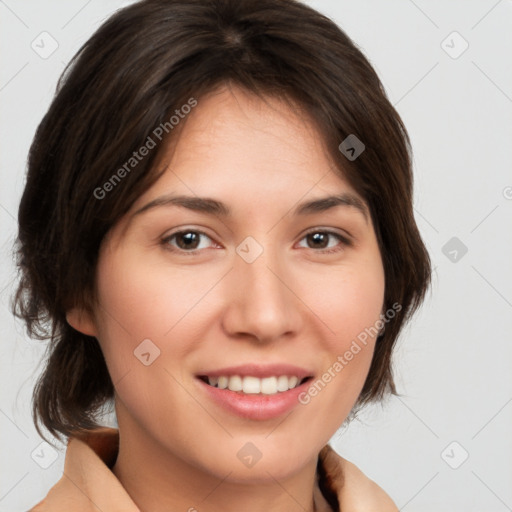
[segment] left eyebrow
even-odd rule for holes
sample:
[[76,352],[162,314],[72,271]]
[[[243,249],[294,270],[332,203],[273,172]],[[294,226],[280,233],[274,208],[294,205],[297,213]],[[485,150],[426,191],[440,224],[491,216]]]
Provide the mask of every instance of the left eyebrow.
[[338,206],[346,206],[356,208],[363,216],[367,224],[368,222],[368,210],[364,202],[358,197],[349,193],[341,193],[343,194],[329,196],[302,203],[297,206],[293,212],[294,215],[303,215],[316,213],[325,211]]
[[[133,214],[134,216],[139,215],[149,210],[159,207],[172,206],[172,205],[216,216],[227,217],[231,215],[231,210],[225,203],[211,198],[206,198],[194,196],[184,196],[166,195],[157,198],[144,205]],[[344,193],[337,195],[333,195],[301,203],[293,210],[292,215],[309,215],[325,211],[340,206],[353,207],[362,214],[367,224],[368,222],[368,211],[364,202],[358,197],[349,193]]]

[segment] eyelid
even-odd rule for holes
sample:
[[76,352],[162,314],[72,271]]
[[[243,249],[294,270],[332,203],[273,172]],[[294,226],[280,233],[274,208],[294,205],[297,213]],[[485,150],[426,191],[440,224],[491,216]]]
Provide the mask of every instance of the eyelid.
[[332,236],[338,239],[341,243],[341,247],[338,245],[332,248],[328,248],[320,249],[308,248],[315,253],[323,254],[336,253],[341,251],[347,247],[352,247],[354,244],[352,237],[350,235],[341,233],[331,228],[316,227],[310,229],[304,233],[299,240],[299,242],[301,241],[310,234],[320,233]]
[[333,228],[323,227],[316,227],[309,229],[303,234],[301,239],[309,234],[316,233],[321,233],[330,234],[338,237],[343,240],[343,242],[349,245],[353,245],[353,237],[349,233],[345,231],[341,232],[338,231]]
[[210,235],[201,229],[193,227],[181,227],[165,235],[161,238],[160,243],[165,246],[166,249],[172,252],[176,252],[181,254],[192,255],[199,255],[205,249],[195,249],[187,251],[171,245],[169,241],[178,235],[191,232],[199,234],[200,236],[204,236],[211,240],[214,245],[220,245]]

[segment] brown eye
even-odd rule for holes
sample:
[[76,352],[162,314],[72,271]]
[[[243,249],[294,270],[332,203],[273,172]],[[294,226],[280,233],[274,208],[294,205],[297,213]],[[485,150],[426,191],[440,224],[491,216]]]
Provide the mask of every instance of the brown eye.
[[312,248],[322,249],[327,247],[329,242],[329,234],[322,232],[315,233],[307,234],[306,238],[308,242],[309,247]]
[[200,240],[200,235],[195,232],[183,232],[185,233],[180,233],[175,236],[177,246],[181,249],[195,249],[198,247]]
[[319,253],[326,252],[324,253],[336,252],[343,249],[346,246],[351,245],[350,241],[345,237],[335,232],[329,231],[322,231],[318,230],[316,231],[312,231],[306,234],[300,241],[305,241],[305,245],[300,246],[310,249],[316,249]]
[[[204,248],[208,248],[212,241],[211,238],[204,233],[194,230],[188,230],[176,232],[162,240],[162,243],[166,245],[166,247],[172,250],[187,252],[191,252],[198,251]],[[210,244],[207,242],[210,241]]]

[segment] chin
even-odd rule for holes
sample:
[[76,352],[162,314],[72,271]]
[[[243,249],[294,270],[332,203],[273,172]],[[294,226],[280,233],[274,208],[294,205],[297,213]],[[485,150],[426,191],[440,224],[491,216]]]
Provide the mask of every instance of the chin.
[[309,463],[316,463],[317,456],[324,443],[318,443],[319,447],[308,445],[308,441],[297,433],[295,437],[301,443],[285,443],[279,435],[272,441],[264,436],[238,436],[231,440],[222,447],[220,443],[215,445],[221,449],[218,453],[210,452],[206,470],[218,477],[236,483],[268,483],[289,478],[302,469]]

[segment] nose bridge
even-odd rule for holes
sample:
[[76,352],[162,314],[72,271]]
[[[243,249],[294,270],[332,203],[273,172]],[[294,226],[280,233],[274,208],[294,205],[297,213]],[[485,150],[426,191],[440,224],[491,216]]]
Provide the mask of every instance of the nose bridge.
[[279,264],[276,257],[272,257],[269,250],[267,251],[251,263],[241,261],[237,262],[240,279],[245,283],[253,301],[257,303],[261,302],[264,304],[278,306],[286,300],[284,296],[286,289],[283,283],[284,276],[280,276]]
[[253,260],[245,259],[242,253],[236,255],[231,278],[232,282],[230,288],[234,294],[230,297],[228,309],[225,318],[225,327],[232,333],[239,333],[252,334],[261,341],[273,339],[298,328],[299,315],[297,309],[296,299],[286,285],[287,279],[286,272],[282,270],[284,268],[276,251],[264,248],[262,253]]

